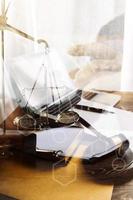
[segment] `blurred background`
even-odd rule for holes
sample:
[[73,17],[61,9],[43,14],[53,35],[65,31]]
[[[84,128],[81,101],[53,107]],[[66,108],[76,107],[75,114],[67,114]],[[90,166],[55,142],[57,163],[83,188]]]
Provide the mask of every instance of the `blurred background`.
[[[122,15],[125,11],[125,0],[99,0],[101,1],[93,0],[57,0],[37,0],[39,1],[33,0],[7,0],[6,4],[10,3],[8,14],[8,23],[38,38],[45,38],[51,45],[60,50],[66,51],[72,44],[83,43],[95,41],[99,32],[102,27],[117,16]],[[14,47],[14,51],[11,51],[10,54],[19,54],[23,51],[28,51],[29,49],[27,43],[22,43],[16,38],[10,34],[8,34],[8,45],[13,45]],[[9,46],[5,51],[9,51]]]
[[[47,40],[51,48],[54,48],[59,54],[73,82],[77,87],[89,89],[121,90],[121,76],[123,56],[124,25],[125,2],[126,0],[83,0],[40,0],[5,0],[6,4],[6,8],[10,2],[10,5],[7,14],[8,19],[7,23],[35,37],[36,39],[41,38]],[[31,55],[37,54],[43,51],[42,47],[10,32],[5,31],[5,65],[10,65],[12,68],[12,60],[17,59],[26,55],[27,60],[29,55],[31,60]],[[34,71],[31,65],[31,76]],[[2,70],[0,79],[2,82]],[[21,70],[21,76],[25,76],[24,75]]]
[[[119,56],[118,67],[113,67],[118,69],[113,70],[112,66],[105,70],[104,68],[99,70],[100,72],[101,80],[98,79],[99,73],[92,74],[88,77],[82,77],[86,81],[79,80],[74,76],[77,74],[73,74],[73,70],[77,72],[76,68],[80,69],[85,66],[90,64],[90,60],[92,55],[88,54],[87,56],[82,55],[78,55],[74,56],[69,53],[68,52],[71,47],[78,44],[90,44],[96,41],[95,50],[91,50],[97,52],[97,49],[102,52],[103,46],[99,49],[99,45],[97,39],[101,31],[104,36],[107,36],[108,40],[106,38],[106,45],[107,51],[112,51],[112,48],[115,51],[119,50],[120,54],[122,55],[123,45],[122,47],[123,38],[124,26],[123,28],[124,20],[125,4],[125,0],[99,0],[101,1],[93,0],[57,0],[37,0],[18,0],[7,0],[6,5],[10,4],[7,16],[8,18],[8,23],[32,35],[37,39],[39,38],[43,38],[47,40],[51,47],[53,47],[59,52],[63,59],[68,71],[71,72],[72,76],[76,83],[79,87],[83,87],[87,84],[89,88],[95,88],[116,90],[120,90],[120,73],[116,73],[116,71],[121,71],[120,65],[122,61],[122,57],[123,56]],[[10,58],[16,57],[25,54],[32,54],[41,51],[39,46],[9,32],[5,34],[5,49],[6,59],[10,61]],[[108,24],[114,19],[112,26]],[[105,25],[109,25],[109,27],[105,27],[105,30],[102,29]],[[116,33],[117,41],[114,36]],[[102,56],[98,59],[103,60]],[[116,18],[120,16],[120,20]],[[92,58],[95,59],[95,54]],[[116,42],[111,42],[114,40]],[[114,80],[112,81],[113,76]],[[113,83],[116,81],[116,84]],[[108,50],[108,46],[110,49]]]

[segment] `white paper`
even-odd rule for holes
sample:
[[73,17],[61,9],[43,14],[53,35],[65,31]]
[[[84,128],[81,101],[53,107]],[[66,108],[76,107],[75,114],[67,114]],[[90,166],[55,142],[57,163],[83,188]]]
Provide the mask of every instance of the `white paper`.
[[96,137],[91,135],[92,134],[85,133],[84,129],[78,128],[53,128],[55,129],[51,129],[43,131],[42,131],[36,134],[37,135],[36,148],[37,151],[48,150],[50,151],[51,150],[57,151],[62,150],[65,155],[71,156],[77,147],[79,148],[80,146],[81,145],[87,148],[91,143],[96,142],[94,141],[98,139]]
[[106,152],[114,147],[114,145],[111,141],[107,141],[107,138],[101,139],[95,136],[92,136],[92,134],[91,130],[84,129],[78,128],[56,128],[52,129],[39,132],[36,135],[37,139],[36,144],[36,151],[42,151],[40,152],[51,151],[57,151],[61,150],[65,156],[71,156],[81,158],[90,158],[100,153]]
[[126,111],[112,107],[90,101],[82,99],[80,103],[78,103],[83,105],[90,106],[94,107],[93,106],[97,108],[101,108],[106,110],[114,112],[114,114],[108,113],[97,113],[86,111],[75,109],[76,112],[83,118],[87,121],[93,126],[100,132],[106,136],[109,137],[122,133],[123,134],[130,140],[131,146],[133,142],[133,112],[127,111]]

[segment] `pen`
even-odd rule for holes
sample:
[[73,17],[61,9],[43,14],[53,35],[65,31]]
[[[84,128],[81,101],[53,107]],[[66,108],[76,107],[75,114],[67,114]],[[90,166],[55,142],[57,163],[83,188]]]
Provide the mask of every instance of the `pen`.
[[109,112],[109,113],[113,113],[115,112],[105,110],[100,108],[91,107],[89,106],[79,105],[75,105],[75,108],[78,109],[82,110],[87,111],[98,113]]

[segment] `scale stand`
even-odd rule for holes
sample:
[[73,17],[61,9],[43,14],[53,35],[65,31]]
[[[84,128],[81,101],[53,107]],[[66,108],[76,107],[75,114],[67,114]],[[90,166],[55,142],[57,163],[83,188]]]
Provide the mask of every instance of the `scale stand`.
[[10,2],[7,7],[7,9],[5,5],[5,0],[0,0],[1,2],[1,7],[0,24],[1,40],[1,59],[2,75],[2,106],[3,122],[3,135],[7,134],[6,133],[6,129],[5,114],[6,107],[5,98],[5,62],[4,64],[5,58],[4,56],[5,52],[5,42],[4,33],[5,31],[9,31],[20,36],[29,40],[35,42],[39,44],[43,43],[44,44],[46,49],[50,48],[49,47],[47,41],[43,39],[37,39],[30,35],[20,30],[15,27],[12,26],[7,23],[8,18],[7,17],[7,13],[10,6]]

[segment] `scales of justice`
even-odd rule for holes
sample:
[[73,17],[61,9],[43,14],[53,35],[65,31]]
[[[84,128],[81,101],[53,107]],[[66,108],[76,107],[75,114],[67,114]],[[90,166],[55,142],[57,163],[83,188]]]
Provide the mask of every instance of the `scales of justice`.
[[[0,134],[0,155],[4,156],[7,152],[13,149],[17,150],[23,148],[24,153],[30,153],[45,159],[52,160],[57,160],[61,159],[65,157],[70,157],[74,156],[75,148],[72,152],[72,155],[64,154],[62,150],[55,151],[51,149],[47,151],[43,151],[39,152],[36,151],[36,140],[39,134],[33,134],[36,132],[44,130],[44,136],[45,134],[45,130],[56,128],[58,133],[58,128],[63,127],[69,127],[68,132],[72,127],[81,128],[88,128],[98,137],[104,142],[109,145],[104,150],[104,145],[96,144],[100,145],[99,152],[89,152],[90,148],[86,147],[87,157],[83,158],[87,160],[87,164],[92,157],[91,163],[94,159],[94,163],[104,158],[104,159],[116,154],[121,158],[129,148],[129,141],[121,134],[117,135],[112,138],[108,138],[100,133],[77,113],[73,108],[81,99],[82,93],[80,89],[64,86],[66,87],[59,86],[58,81],[59,76],[55,72],[55,68],[51,65],[56,65],[58,66],[60,62],[58,56],[54,55],[47,41],[43,39],[37,39],[30,35],[9,24],[8,23],[7,13],[10,7],[10,3],[6,8],[5,4],[5,0],[1,0],[0,30],[1,34],[1,57],[2,79],[2,105],[1,107],[3,115],[3,120],[0,126],[0,130],[2,130],[2,134]],[[5,100],[6,96],[5,91],[5,73],[6,69],[5,64],[5,39],[4,35],[5,31],[9,31],[35,43],[44,45],[43,51],[42,53],[44,62],[43,62],[31,87],[28,91],[28,95],[23,95],[17,83],[16,77],[8,67],[9,73],[9,79],[13,89],[16,97],[14,100],[17,106],[14,110],[10,115],[5,117],[5,110],[7,106]],[[37,88],[38,80],[43,71],[44,73],[43,78],[45,81],[44,88],[40,90]],[[100,169],[104,169],[107,167],[103,165],[106,163],[104,161]],[[75,140],[74,140],[70,147],[71,148],[75,147]],[[132,163],[132,157],[127,165],[128,166]],[[30,101],[34,95],[36,101]],[[93,170],[95,165],[92,165],[92,171]],[[8,131],[12,133],[8,135]],[[116,170],[115,176],[117,176],[117,172]],[[52,61],[55,59],[55,62]],[[109,166],[112,170],[111,166]]]
[[[4,138],[8,137],[6,132],[9,130],[20,130],[25,133],[25,131],[29,132],[41,130],[51,128],[59,127],[63,125],[69,125],[73,123],[75,119],[75,113],[71,111],[67,111],[80,101],[82,90],[72,89],[65,87],[63,89],[58,86],[58,81],[54,70],[50,63],[48,67],[45,66],[45,63],[42,63],[42,65],[38,71],[37,76],[26,98],[24,96],[21,92],[14,77],[10,73],[12,73],[9,68],[10,80],[11,84],[15,92],[16,98],[15,100],[18,106],[8,117],[5,117],[6,102],[5,100],[6,96],[5,91],[5,70],[6,72],[5,65],[5,39],[4,35],[5,31],[9,31],[35,43],[44,45],[43,51],[44,59],[52,59],[51,50],[46,40],[42,39],[37,39],[30,35],[9,24],[8,23],[8,19],[7,14],[10,7],[10,2],[6,8],[5,0],[1,0],[1,12],[0,21],[1,43],[1,53],[2,83],[2,105],[3,121],[0,125],[3,131],[3,140],[2,138],[1,143],[3,142]],[[46,80],[45,87],[41,96],[46,96],[46,102],[40,101],[34,107],[30,101],[35,90],[37,90],[36,87],[38,80],[38,78],[42,72],[42,70],[45,71],[44,78]],[[50,95],[51,100],[49,103],[48,100],[47,95]],[[50,84],[49,89],[47,84]],[[7,144],[5,146],[9,147]]]

